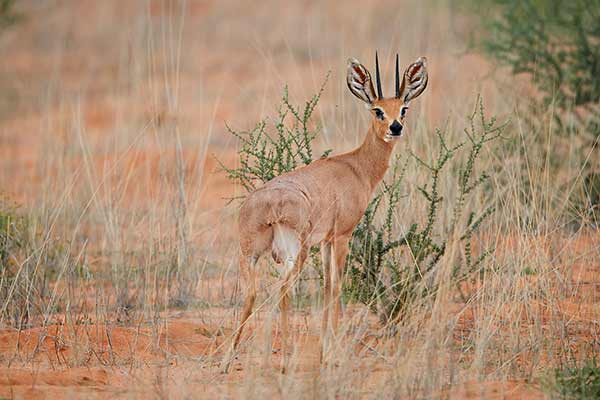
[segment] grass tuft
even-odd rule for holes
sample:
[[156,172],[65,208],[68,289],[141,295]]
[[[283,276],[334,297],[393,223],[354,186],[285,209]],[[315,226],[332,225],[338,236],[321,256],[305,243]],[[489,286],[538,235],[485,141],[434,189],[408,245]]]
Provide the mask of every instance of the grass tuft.
[[555,369],[552,377],[546,384],[546,391],[551,398],[556,399],[583,400],[600,399],[600,365],[595,358],[591,358],[582,362],[578,365],[569,366]]

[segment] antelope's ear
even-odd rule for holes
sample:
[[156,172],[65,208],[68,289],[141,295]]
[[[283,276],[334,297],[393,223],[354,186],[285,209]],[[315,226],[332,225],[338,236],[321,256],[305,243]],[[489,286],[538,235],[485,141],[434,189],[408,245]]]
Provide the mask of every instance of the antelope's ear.
[[370,73],[364,66],[354,59],[349,59],[348,62],[347,79],[347,83],[350,90],[355,96],[368,104],[370,104],[377,99],[374,89]]
[[417,97],[424,91],[427,86],[428,80],[428,75],[426,65],[426,58],[420,57],[405,70],[403,80],[399,91],[400,97],[404,102],[405,104]]

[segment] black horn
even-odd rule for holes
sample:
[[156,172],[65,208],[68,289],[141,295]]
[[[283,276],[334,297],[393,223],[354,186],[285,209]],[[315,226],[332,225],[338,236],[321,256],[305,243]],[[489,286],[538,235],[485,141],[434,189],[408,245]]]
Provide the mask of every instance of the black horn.
[[399,66],[399,58],[397,53],[396,57],[396,61],[395,78],[395,84],[396,98],[399,98],[400,96],[400,85]]
[[376,77],[377,85],[378,97],[379,99],[383,99],[383,97],[381,85],[380,72],[379,68],[378,55],[376,51]]

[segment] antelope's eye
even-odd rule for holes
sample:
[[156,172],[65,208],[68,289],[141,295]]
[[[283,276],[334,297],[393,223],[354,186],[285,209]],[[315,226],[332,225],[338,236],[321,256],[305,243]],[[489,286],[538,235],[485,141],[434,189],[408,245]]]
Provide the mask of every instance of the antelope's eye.
[[373,108],[373,110],[377,118],[383,121],[384,119],[384,111],[379,108]]
[[404,118],[408,109],[408,107],[407,106],[403,106],[401,109],[400,115],[402,117],[400,118]]

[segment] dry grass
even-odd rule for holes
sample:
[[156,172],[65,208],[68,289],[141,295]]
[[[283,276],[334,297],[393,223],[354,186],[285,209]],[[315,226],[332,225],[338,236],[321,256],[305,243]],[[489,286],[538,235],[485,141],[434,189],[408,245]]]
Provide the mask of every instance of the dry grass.
[[[0,36],[0,191],[21,204],[28,221],[29,248],[9,260],[24,277],[42,270],[48,277],[43,296],[37,282],[22,280],[0,303],[0,307],[22,300],[29,310],[27,319],[0,319],[0,397],[80,396],[84,397],[381,398],[542,397],[538,384],[551,367],[598,350],[600,326],[600,236],[595,228],[575,228],[567,221],[573,208],[569,194],[576,189],[582,159],[599,162],[580,152],[577,141],[554,136],[532,137],[515,108],[527,87],[466,50],[464,35],[473,24],[444,2],[314,2],[242,4],[204,1],[35,1],[19,2],[25,20]],[[294,366],[288,375],[279,375],[277,322],[269,296],[275,283],[265,269],[261,302],[233,372],[226,377],[217,371],[239,302],[235,222],[236,208],[224,199],[241,192],[217,172],[213,154],[233,165],[236,145],[226,132],[224,122],[238,128],[248,127],[271,110],[285,83],[298,103],[317,91],[328,70],[332,74],[316,115],[323,128],[318,150],[345,151],[360,143],[370,117],[346,90],[345,59],[354,56],[370,66],[375,47],[383,57],[384,91],[391,91],[393,54],[398,50],[403,65],[423,54],[430,61],[430,87],[410,110],[408,134],[397,150],[402,156],[409,150],[427,159],[435,149],[434,126],[448,126],[449,141],[458,141],[479,92],[489,114],[513,119],[507,135],[521,151],[511,152],[502,147],[485,149],[485,166],[493,172],[491,190],[499,209],[474,244],[493,244],[497,250],[487,263],[488,271],[464,288],[474,294],[465,304],[447,278],[460,249],[450,243],[439,275],[440,293],[426,310],[409,316],[393,338],[386,337],[376,318],[363,307],[346,306],[342,338],[336,344],[337,365],[322,369],[316,364],[320,310],[317,283],[307,284],[308,301],[298,303],[294,314]],[[427,215],[415,188],[424,178],[417,168],[406,171],[406,197],[397,210],[395,226],[399,231]],[[551,168],[546,149],[562,148],[559,168]],[[455,177],[450,169],[442,178],[447,191],[453,190]],[[444,210],[438,229],[444,229],[452,210]]]

